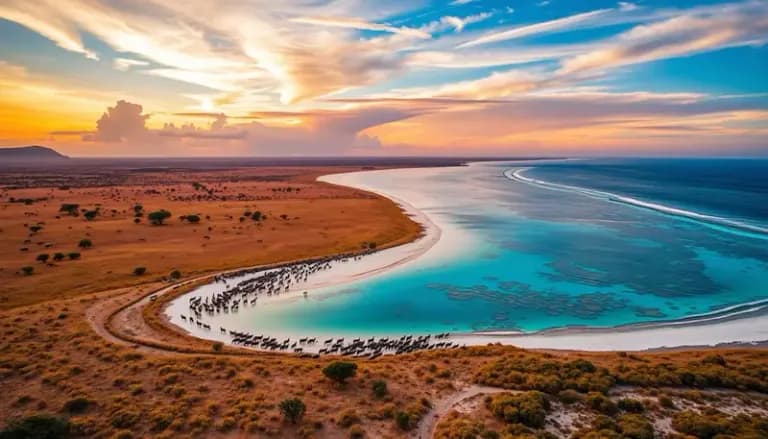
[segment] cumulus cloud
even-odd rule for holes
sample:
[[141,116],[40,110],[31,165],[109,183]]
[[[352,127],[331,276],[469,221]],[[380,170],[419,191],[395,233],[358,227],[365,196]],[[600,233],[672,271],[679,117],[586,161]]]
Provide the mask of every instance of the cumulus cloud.
[[[56,130],[48,134],[55,136],[82,135],[84,140],[109,145],[112,153],[116,151],[124,155],[164,155],[170,152],[181,155],[194,155],[198,153],[225,155],[252,154],[261,155],[276,155],[301,154],[318,155],[375,152],[375,148],[381,146],[378,139],[362,132],[369,128],[414,117],[424,113],[425,109],[385,107],[378,105],[347,110],[296,112],[261,112],[235,118],[238,122],[232,124],[224,113],[177,113],[178,118],[206,118],[211,122],[206,126],[193,123],[165,123],[160,129],[151,129],[146,125],[151,115],[145,114],[141,105],[121,100],[107,110],[98,120],[94,131]],[[290,119],[296,123],[269,125],[263,122],[270,119],[283,120]]]
[[146,125],[146,121],[150,116],[143,114],[143,106],[131,103],[124,100],[119,100],[114,107],[109,107],[96,123],[96,129],[94,133],[86,135],[86,140],[91,140],[103,142],[120,142],[124,140],[137,140],[146,138],[148,133]]

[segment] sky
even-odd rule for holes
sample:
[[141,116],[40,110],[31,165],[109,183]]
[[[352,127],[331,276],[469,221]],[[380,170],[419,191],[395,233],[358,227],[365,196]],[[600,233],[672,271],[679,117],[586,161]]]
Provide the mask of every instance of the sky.
[[292,0],[146,1],[113,0],[1,0],[0,5],[0,147],[42,143],[72,156],[328,156],[332,155],[655,156],[768,156],[768,0],[723,1],[485,0]]

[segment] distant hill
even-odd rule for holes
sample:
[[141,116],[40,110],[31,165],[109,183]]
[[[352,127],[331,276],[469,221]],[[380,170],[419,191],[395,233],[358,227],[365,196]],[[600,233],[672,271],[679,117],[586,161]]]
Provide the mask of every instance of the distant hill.
[[32,145],[33,146],[10,147],[0,147],[0,163],[17,162],[51,161],[60,161],[69,159],[70,158],[59,153],[53,149],[44,146]]

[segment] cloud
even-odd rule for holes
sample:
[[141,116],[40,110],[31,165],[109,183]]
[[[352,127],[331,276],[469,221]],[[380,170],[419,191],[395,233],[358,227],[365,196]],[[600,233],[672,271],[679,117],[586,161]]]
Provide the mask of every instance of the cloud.
[[[142,105],[121,100],[107,110],[97,121],[95,130],[52,130],[49,135],[66,137],[80,134],[84,141],[108,147],[109,153],[128,156],[199,155],[283,155],[300,154],[317,155],[363,153],[376,153],[375,148],[381,146],[377,138],[363,133],[366,129],[396,121],[400,121],[424,114],[425,106],[405,108],[374,105],[347,110],[335,110],[300,112],[267,112],[231,118],[221,113],[180,113],[175,116],[210,119],[209,125],[165,123],[160,129],[151,129],[146,125],[151,116],[144,113]],[[266,120],[278,121],[277,125],[267,125]],[[280,124],[288,118],[294,123]],[[239,121],[232,125],[230,118]]]
[[60,47],[66,50],[83,54],[89,59],[98,60],[97,54],[85,47],[75,26],[60,17],[54,12],[48,10],[45,6],[35,2],[18,1],[8,0],[0,4],[0,17],[19,23],[53,41]]
[[95,132],[84,137],[85,140],[89,140],[103,142],[120,142],[124,140],[134,140],[147,138],[148,130],[145,124],[150,115],[143,114],[143,106],[122,100],[119,100],[114,107],[109,107],[97,122]]
[[113,67],[117,70],[123,71],[127,71],[134,67],[141,66],[146,66],[150,64],[146,61],[139,60],[127,58],[115,58],[113,61]]
[[454,28],[456,32],[460,32],[468,25],[482,21],[489,18],[494,14],[487,12],[467,16],[462,18],[454,16],[446,16],[441,18],[441,22],[449,25]]
[[509,40],[547,32],[560,31],[571,28],[575,25],[580,24],[594,20],[610,11],[610,9],[602,9],[578,14],[554,20],[537,23],[525,26],[517,27],[501,32],[492,33],[463,43],[458,45],[457,48],[463,48]]
[[597,69],[601,69],[688,55],[730,46],[765,44],[768,39],[768,15],[763,7],[754,3],[723,7],[718,10],[682,15],[656,23],[638,26],[609,41],[598,48],[572,57],[563,61],[559,74],[566,75]]
[[291,22],[324,26],[337,27],[361,30],[381,31],[394,33],[412,37],[428,39],[431,35],[420,30],[406,27],[397,27],[381,24],[369,22],[359,18],[349,17],[297,17],[290,20]]

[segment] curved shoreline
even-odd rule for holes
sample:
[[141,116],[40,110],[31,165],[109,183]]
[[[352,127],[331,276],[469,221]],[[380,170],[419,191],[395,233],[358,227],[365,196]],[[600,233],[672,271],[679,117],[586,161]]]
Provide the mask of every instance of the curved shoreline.
[[[495,343],[531,348],[549,349],[604,350],[649,350],[679,347],[701,347],[722,344],[737,344],[750,345],[768,340],[768,299],[735,305],[708,313],[694,315],[672,320],[639,322],[609,327],[575,326],[553,328],[532,332],[506,331],[482,331],[451,334],[448,340],[469,345],[479,345]],[[372,188],[353,185],[349,181],[340,182],[338,176],[360,174],[366,171],[320,176],[317,180],[332,184],[338,184],[372,192],[389,199],[398,204],[424,228],[424,235],[411,242],[388,248],[376,253],[401,251],[405,247],[416,245],[417,251],[406,253],[392,262],[371,270],[364,270],[355,274],[340,277],[305,288],[318,288],[335,285],[342,285],[351,281],[382,273],[417,259],[433,247],[442,236],[442,229],[438,223],[406,201]],[[187,292],[168,303],[162,312],[166,317],[166,323],[194,337],[220,341],[220,337],[200,337],[217,333],[199,334],[188,330],[172,320],[167,314],[171,304],[191,294]],[[273,300],[288,300],[296,298],[304,288],[295,288],[292,292],[278,296]],[[756,329],[761,327],[766,328],[763,332]]]

